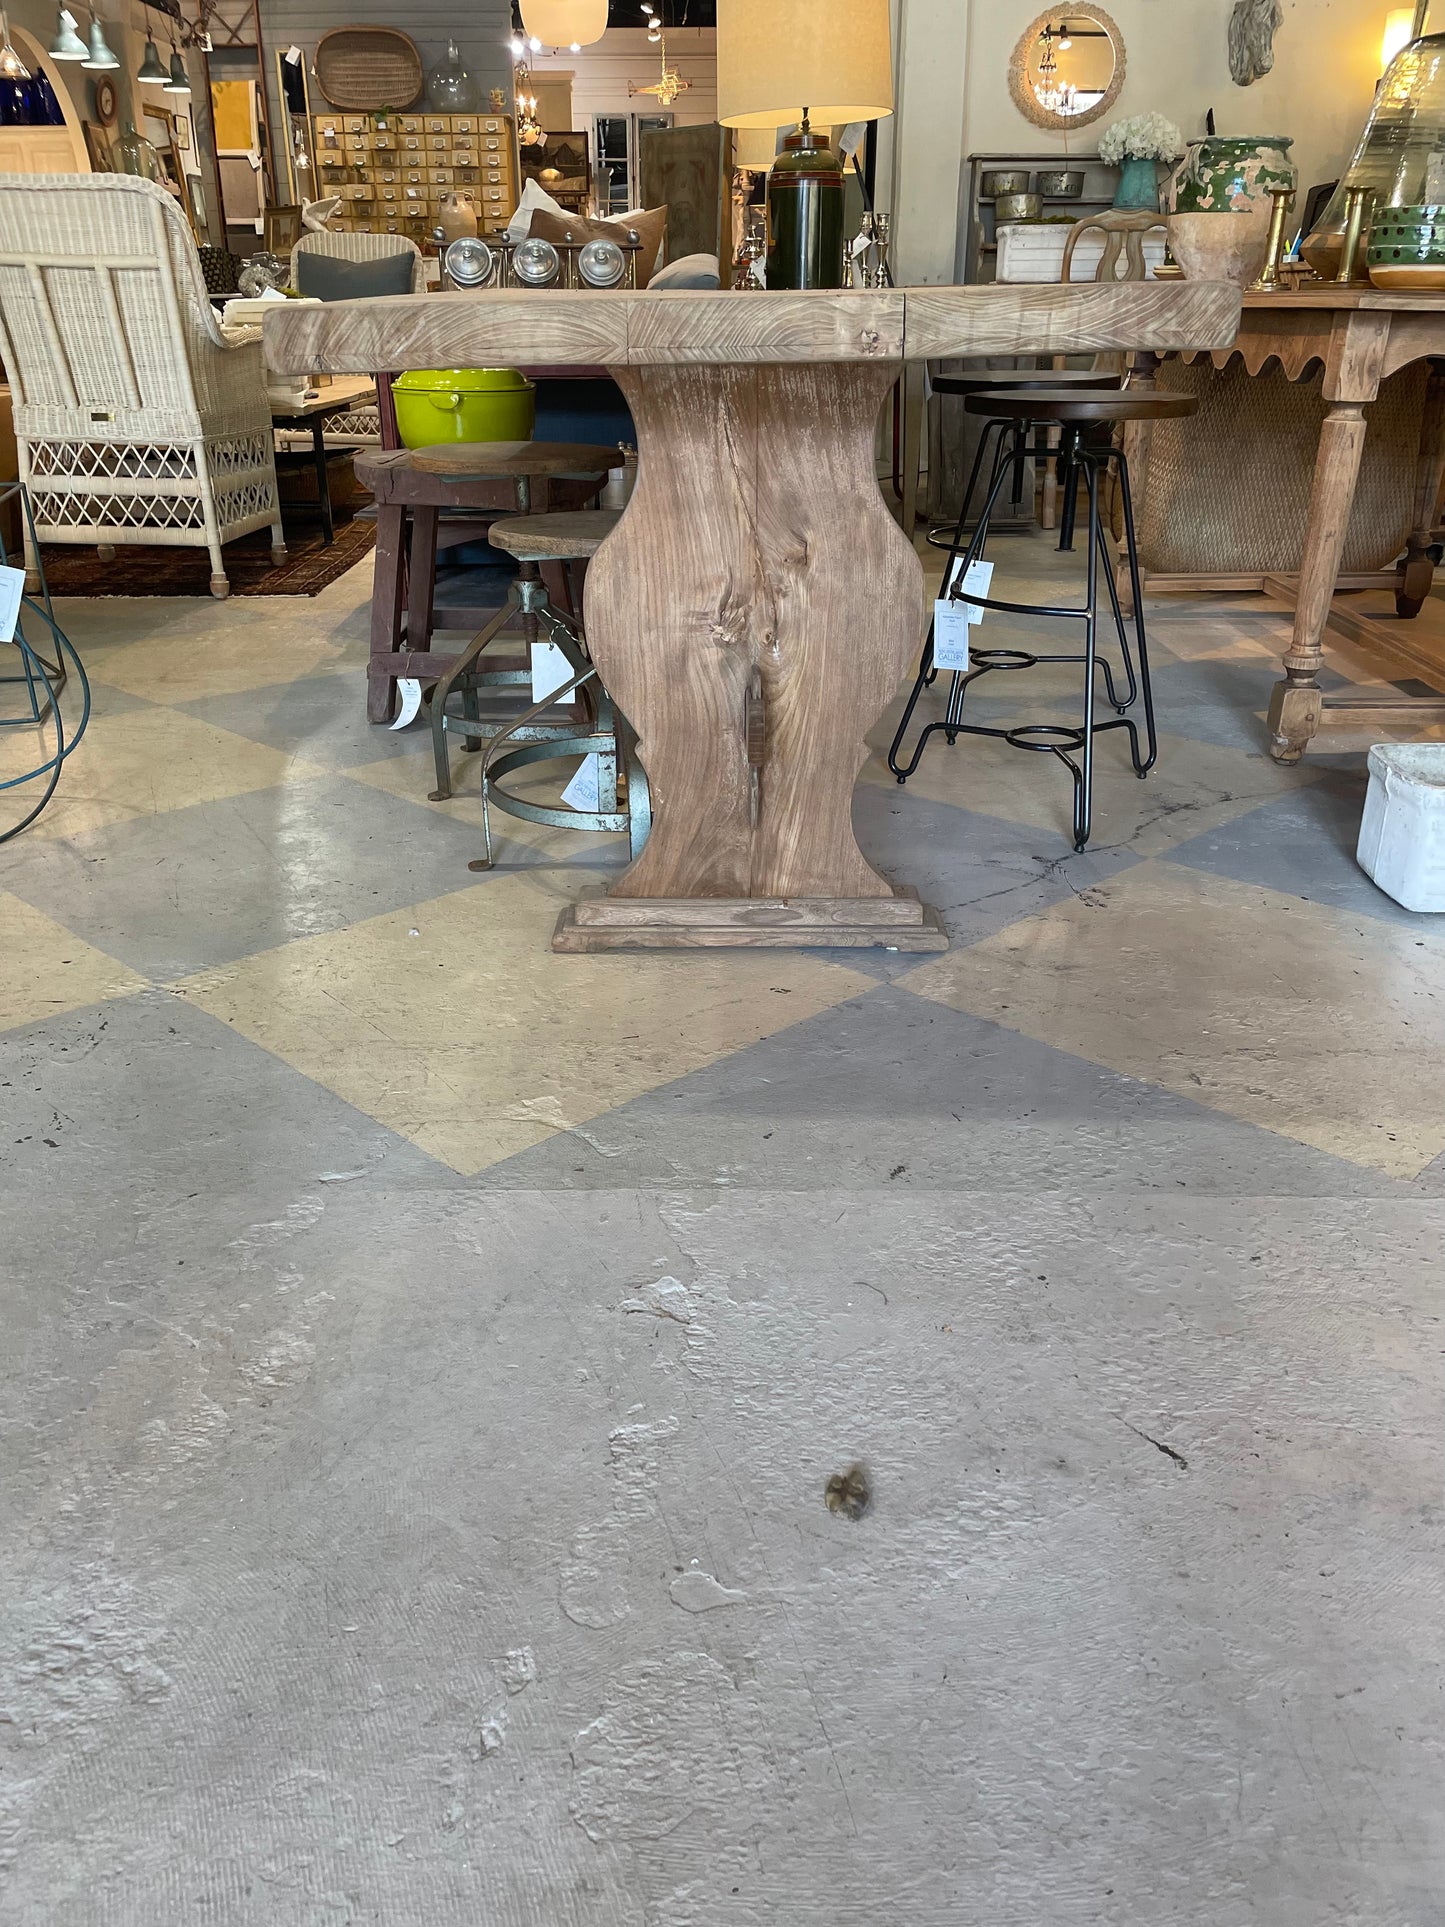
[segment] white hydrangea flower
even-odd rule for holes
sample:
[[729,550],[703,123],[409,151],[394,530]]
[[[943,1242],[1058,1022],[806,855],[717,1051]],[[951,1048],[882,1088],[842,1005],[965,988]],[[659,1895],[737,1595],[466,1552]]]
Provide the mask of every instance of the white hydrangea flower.
[[1184,151],[1184,141],[1179,128],[1159,113],[1151,113],[1121,120],[1111,125],[1100,139],[1098,149],[1101,160],[1111,164],[1134,158],[1176,160]]

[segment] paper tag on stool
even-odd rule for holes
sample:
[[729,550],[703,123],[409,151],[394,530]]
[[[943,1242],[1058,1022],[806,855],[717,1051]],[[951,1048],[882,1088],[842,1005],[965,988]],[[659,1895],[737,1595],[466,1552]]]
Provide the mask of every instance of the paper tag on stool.
[[938,669],[965,672],[969,669],[969,619],[971,612],[965,603],[941,598],[935,604],[933,647],[933,664]]
[[562,793],[562,800],[573,809],[596,814],[600,808],[600,767],[598,754],[594,752],[586,756]]
[[14,637],[25,580],[24,569],[5,567],[0,567],[0,642],[11,642]]
[[[963,592],[986,598],[989,594],[995,565],[989,561],[975,561],[965,572],[964,557],[955,558],[951,574],[945,581],[940,592],[941,596],[947,597],[955,586]],[[985,611],[969,606],[969,620],[971,624],[981,623]]]
[[538,641],[531,646],[531,682],[533,703],[540,703],[570,681],[574,672],[562,650],[554,642]]

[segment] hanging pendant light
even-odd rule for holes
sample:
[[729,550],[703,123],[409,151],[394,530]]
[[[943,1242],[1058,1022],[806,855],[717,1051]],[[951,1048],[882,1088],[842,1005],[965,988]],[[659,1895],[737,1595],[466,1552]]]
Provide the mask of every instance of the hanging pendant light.
[[164,91],[175,96],[189,96],[191,87],[182,56],[173,43],[168,76],[164,82]]
[[7,15],[0,8],[0,78],[8,80],[24,80],[30,78],[30,72],[11,43]]
[[88,71],[110,71],[118,69],[121,63],[105,39],[101,21],[92,13],[88,49],[82,65]]
[[545,45],[561,47],[584,46],[600,39],[606,30],[608,18],[608,0],[522,0],[523,27],[529,36]]
[[83,61],[87,56],[88,48],[76,31],[77,22],[74,15],[62,7],[59,13],[55,38],[49,50],[49,57],[57,61]]
[[159,53],[153,39],[148,38],[145,44],[144,56],[141,68],[137,72],[136,79],[140,82],[155,84],[165,82],[167,77],[166,69],[161,65]]

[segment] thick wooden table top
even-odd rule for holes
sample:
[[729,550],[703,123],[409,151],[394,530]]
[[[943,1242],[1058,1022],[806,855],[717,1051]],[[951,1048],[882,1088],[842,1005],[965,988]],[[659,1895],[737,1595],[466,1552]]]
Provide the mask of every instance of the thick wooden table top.
[[278,306],[264,321],[265,358],[276,371],[365,372],[388,369],[539,363],[617,367],[680,364],[890,363],[985,354],[1078,354],[1115,349],[1167,351],[1224,349],[1234,341],[1241,313],[1241,290],[1226,283],[1122,282],[1111,284],[975,285],[868,291],[766,292],[498,290]]
[[1445,314],[1445,290],[1391,291],[1371,287],[1326,283],[1306,285],[1293,292],[1287,289],[1246,293],[1242,304],[1248,314],[1279,312],[1287,309],[1380,311]]

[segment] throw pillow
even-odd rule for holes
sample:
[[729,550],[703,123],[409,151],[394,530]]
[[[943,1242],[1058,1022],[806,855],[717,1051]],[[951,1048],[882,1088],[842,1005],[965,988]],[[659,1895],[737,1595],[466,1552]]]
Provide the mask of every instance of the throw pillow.
[[565,213],[553,214],[546,210],[539,210],[532,215],[529,234],[556,243],[571,237],[579,242],[596,238],[610,239],[625,243],[630,229],[637,232],[641,246],[637,259],[637,286],[641,288],[649,285],[666,233],[667,209],[665,205],[645,212],[625,222],[603,221]]
[[411,292],[415,255],[411,250],[371,260],[357,261],[304,248],[295,255],[297,292],[326,302],[406,294]]
[[717,257],[707,253],[699,252],[678,259],[655,272],[649,284],[653,290],[674,289],[718,289],[721,283],[720,264]]

